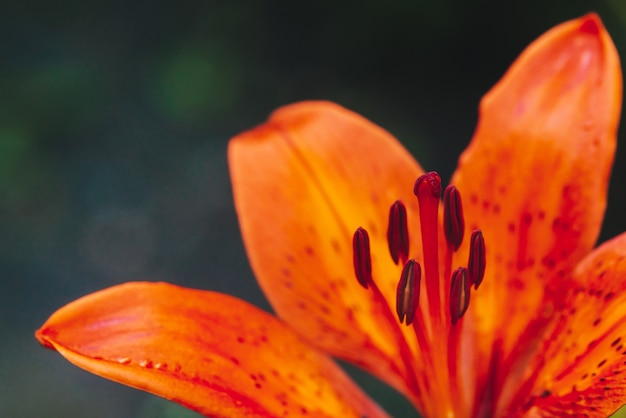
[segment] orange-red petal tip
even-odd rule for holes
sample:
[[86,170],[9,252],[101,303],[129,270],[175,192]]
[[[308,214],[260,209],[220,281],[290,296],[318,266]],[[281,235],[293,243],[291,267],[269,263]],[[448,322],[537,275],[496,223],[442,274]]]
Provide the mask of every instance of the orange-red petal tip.
[[44,328],[40,328],[40,329],[36,331],[35,336],[38,341],[43,347],[48,349],[55,350],[54,346],[47,340],[45,336],[45,332]]
[[598,15],[594,13],[591,13],[581,18],[581,22],[580,31],[586,33],[594,35],[599,35],[602,27],[601,21]]

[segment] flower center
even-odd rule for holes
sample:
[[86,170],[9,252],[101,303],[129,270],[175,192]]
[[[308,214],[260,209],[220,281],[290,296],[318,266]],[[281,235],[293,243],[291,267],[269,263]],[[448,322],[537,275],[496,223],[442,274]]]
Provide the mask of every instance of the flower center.
[[[462,319],[469,306],[472,285],[475,291],[482,282],[485,272],[485,241],[480,230],[472,231],[470,239],[467,264],[452,270],[453,256],[462,246],[465,228],[461,195],[454,185],[450,185],[442,192],[441,177],[435,172],[429,172],[419,177],[415,182],[414,193],[418,199],[422,249],[421,263],[410,257],[409,236],[406,205],[398,200],[390,206],[387,236],[390,255],[395,264],[403,266],[396,291],[396,311],[399,323],[413,326],[421,355],[429,357],[428,363],[433,373],[439,376],[436,386],[441,390],[449,390],[452,405],[462,397],[461,379],[457,378],[457,362],[460,357],[461,331]],[[371,289],[379,300],[383,298],[372,276],[372,265],[368,232],[364,228],[358,228],[353,237],[353,259],[356,278],[364,288]],[[439,206],[443,202],[443,224],[439,223]],[[445,241],[440,243],[440,231],[442,229]],[[425,293],[426,299],[420,303],[420,293]],[[442,377],[442,370],[448,370],[447,376]]]
[[[459,250],[463,241],[465,225],[461,197],[460,193],[454,185],[449,185],[443,193],[443,228],[446,246],[443,259],[439,259],[439,207],[442,191],[440,176],[435,172],[429,172],[419,177],[415,183],[414,192],[418,200],[423,250],[422,258],[424,267],[429,310],[432,319],[441,317],[442,307],[448,305],[450,325],[454,325],[465,313],[469,305],[470,287],[478,288],[483,279],[485,271],[485,243],[481,230],[475,230],[471,234],[467,266],[459,267],[452,273],[452,254]],[[406,205],[398,200],[391,205],[387,233],[388,245],[391,257],[395,264],[403,263],[403,267],[397,289],[396,308],[400,322],[409,325],[414,321],[419,300],[422,271],[422,266],[414,259],[409,259],[409,236]],[[353,259],[356,278],[366,290],[373,282],[369,237],[367,231],[360,227],[353,235]]]

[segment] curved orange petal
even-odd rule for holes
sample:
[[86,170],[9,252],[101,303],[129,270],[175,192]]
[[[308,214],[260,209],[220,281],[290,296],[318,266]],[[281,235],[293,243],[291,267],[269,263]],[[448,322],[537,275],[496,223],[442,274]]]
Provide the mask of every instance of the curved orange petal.
[[597,237],[605,209],[608,180],[616,144],[616,132],[620,114],[622,81],[618,54],[598,16],[590,14],[557,26],[531,44],[481,102],[479,123],[471,143],[461,157],[453,182],[463,194],[467,228],[481,228],[487,244],[487,271],[482,286],[473,296],[468,314],[474,318],[473,326],[480,337],[476,340],[483,355],[481,366],[485,369],[495,340],[499,345],[497,356],[503,359],[516,344],[526,343],[528,350],[533,348],[533,339],[517,340],[522,333],[538,335],[561,295],[561,280],[569,274],[577,261],[590,251]]
[[248,303],[224,294],[183,288],[169,284],[137,282],[124,284],[91,294],[67,305],[53,314],[36,335],[41,343],[57,350],[72,363],[100,376],[167,398],[208,416],[229,418],[234,416],[265,417],[299,416],[336,417],[386,416],[345,374],[332,360],[310,347],[278,320]]
[[[260,284],[278,315],[315,345],[337,356],[362,366],[408,395],[416,394],[415,382],[407,381],[414,376],[415,342],[404,342],[403,331],[409,335],[408,327],[401,330],[391,306],[395,306],[395,296],[401,268],[393,264],[387,247],[386,232],[390,205],[397,199],[403,200],[409,212],[409,229],[412,233],[411,252],[421,254],[416,200],[412,193],[414,181],[423,171],[401,145],[386,131],[352,112],[329,102],[304,102],[282,108],[275,112],[266,123],[233,139],[229,147],[229,160],[236,207],[245,244],[252,267]],[[352,235],[360,225],[369,230],[371,241],[374,279],[387,301],[382,301],[358,284],[354,274],[352,256]]]
[[626,234],[622,234],[598,248],[576,268],[572,285],[562,291],[568,294],[567,305],[558,313],[555,327],[540,345],[535,358],[531,360],[527,373],[534,383],[531,390],[526,393],[531,397],[524,402],[525,407],[533,407],[532,413],[539,416],[563,416],[567,415],[604,417],[614,412],[626,402]]

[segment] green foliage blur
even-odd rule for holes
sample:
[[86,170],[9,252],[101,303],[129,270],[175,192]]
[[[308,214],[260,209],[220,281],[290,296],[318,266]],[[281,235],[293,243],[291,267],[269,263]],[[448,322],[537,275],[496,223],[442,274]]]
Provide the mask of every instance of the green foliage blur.
[[[555,24],[594,10],[600,13],[622,56],[626,58],[626,3],[620,0],[589,1],[572,0],[500,2],[480,0],[406,1],[180,1],[99,2],[71,0],[4,2],[0,16],[0,321],[0,417],[134,417],[191,417],[196,415],[170,403],[85,373],[36,343],[32,334],[58,307],[89,292],[130,280],[164,280],[187,286],[228,292],[270,310],[255,282],[245,256],[232,203],[225,155],[228,138],[262,121],[277,106],[304,99],[327,99],[339,102],[384,126],[400,139],[427,169],[437,169],[447,180],[475,127],[478,101],[528,43]],[[621,182],[626,178],[625,146],[619,145],[602,241],[626,230],[626,199]],[[357,379],[395,417],[413,416],[409,405],[397,394],[350,367]]]

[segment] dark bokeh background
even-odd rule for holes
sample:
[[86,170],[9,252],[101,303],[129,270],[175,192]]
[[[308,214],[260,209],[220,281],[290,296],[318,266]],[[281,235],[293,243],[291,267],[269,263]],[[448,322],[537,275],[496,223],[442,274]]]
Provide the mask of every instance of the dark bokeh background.
[[[576,0],[504,2],[450,0],[436,1],[355,2],[167,1],[105,2],[69,0],[50,2],[4,2],[0,14],[0,390],[0,417],[138,417],[195,416],[167,402],[84,373],[54,353],[40,348],[31,334],[55,309],[84,294],[127,280],[160,280],[231,293],[269,309],[248,267],[232,204],[225,154],[229,137],[262,121],[274,107],[302,99],[331,99],[357,111],[392,131],[428,169],[438,169],[447,180],[475,127],[477,102],[527,44],[553,25],[593,10],[599,11],[622,56],[626,58],[626,4],[620,0],[588,1]],[[626,174],[624,145],[619,146],[602,240],[626,229],[626,202],[622,186]],[[406,416],[410,411],[398,396],[367,379],[363,383],[394,416]]]

